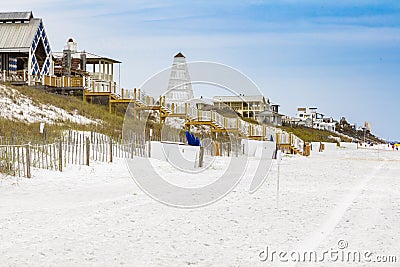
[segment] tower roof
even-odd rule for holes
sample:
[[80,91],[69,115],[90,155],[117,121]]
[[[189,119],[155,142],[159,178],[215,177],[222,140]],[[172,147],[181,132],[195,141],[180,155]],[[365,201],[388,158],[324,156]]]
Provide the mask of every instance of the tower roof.
[[180,57],[186,58],[185,57],[180,51],[179,53],[174,56],[175,58]]

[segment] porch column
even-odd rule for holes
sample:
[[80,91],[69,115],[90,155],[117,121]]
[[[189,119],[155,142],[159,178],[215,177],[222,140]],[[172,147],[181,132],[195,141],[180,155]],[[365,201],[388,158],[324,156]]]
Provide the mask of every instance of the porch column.
[[31,73],[32,69],[31,68],[32,58],[31,49],[29,49],[28,64],[28,84],[30,87],[31,83]]
[[114,78],[113,80],[114,76],[114,67],[113,66],[115,65],[111,64],[111,79],[113,82]]

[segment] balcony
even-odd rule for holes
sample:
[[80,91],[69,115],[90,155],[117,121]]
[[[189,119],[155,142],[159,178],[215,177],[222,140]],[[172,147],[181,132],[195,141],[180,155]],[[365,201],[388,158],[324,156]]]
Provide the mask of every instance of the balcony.
[[93,73],[94,72],[89,72],[89,75],[92,80],[105,81],[109,81],[113,82],[113,75],[109,74],[95,72]]

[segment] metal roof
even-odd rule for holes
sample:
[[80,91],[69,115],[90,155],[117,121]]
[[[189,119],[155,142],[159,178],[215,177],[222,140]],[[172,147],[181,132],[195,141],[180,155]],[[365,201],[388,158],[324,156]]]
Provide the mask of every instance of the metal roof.
[[41,22],[41,19],[32,19],[27,23],[0,23],[0,52],[28,52],[31,46],[35,36],[38,28]]
[[[101,60],[104,61],[108,61],[112,63],[121,63],[120,61],[113,59],[97,55],[92,53],[87,52],[83,51],[85,52],[76,52],[71,54],[72,58],[76,58],[80,59],[81,54],[86,54],[87,65],[88,64],[96,63]],[[54,59],[55,58],[62,58],[63,56],[63,52],[53,52]]]
[[261,95],[254,95],[246,96],[240,95],[238,96],[214,96],[213,99],[214,102],[266,102],[266,99]]
[[7,22],[24,21],[28,21],[33,18],[33,13],[31,12],[0,12],[0,22]]

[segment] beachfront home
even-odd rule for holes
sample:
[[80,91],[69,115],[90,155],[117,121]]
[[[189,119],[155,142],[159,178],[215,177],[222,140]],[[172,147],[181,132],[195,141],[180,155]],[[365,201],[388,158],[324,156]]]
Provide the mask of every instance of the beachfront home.
[[299,107],[297,110],[296,118],[293,119],[292,122],[297,125],[323,130],[334,131],[336,130],[336,121],[332,118],[325,118],[324,114],[318,112],[318,109],[315,107]]
[[297,110],[297,117],[301,119],[301,120],[305,120],[309,119],[314,120],[323,118],[324,116],[323,114],[319,113],[318,112],[316,107],[299,107]]
[[257,121],[261,124],[271,124],[275,126],[282,126],[282,119],[283,115],[281,114],[279,114],[279,105],[275,104],[270,104],[269,107],[269,109],[263,111],[257,114],[256,117]]
[[0,80],[6,81],[17,82],[22,84],[26,83],[30,85],[40,78],[43,75],[53,75],[53,69],[52,52],[42,19],[34,17],[32,12],[1,12],[0,17]]
[[270,101],[261,95],[256,95],[246,96],[241,94],[237,96],[213,96],[213,105],[220,109],[232,109],[244,118],[249,118],[257,120],[261,123],[277,125],[281,125],[282,121],[281,119],[282,115],[279,114],[279,105],[271,104]]
[[249,118],[256,119],[256,116],[261,112],[269,109],[269,100],[264,97],[265,96],[259,95],[246,96],[244,95],[237,96],[213,96],[213,103],[217,108],[222,109],[232,109],[245,118]]
[[[108,57],[96,55],[96,54],[84,51],[78,51],[77,42],[70,37],[62,52],[53,52],[54,60],[54,74],[59,77],[77,77],[80,79],[75,79],[78,83],[74,84],[69,83],[67,87],[74,87],[75,84],[77,87],[84,87],[94,92],[114,92],[116,87],[115,76],[116,64],[120,64],[120,61]],[[73,82],[74,79],[68,79]]]

